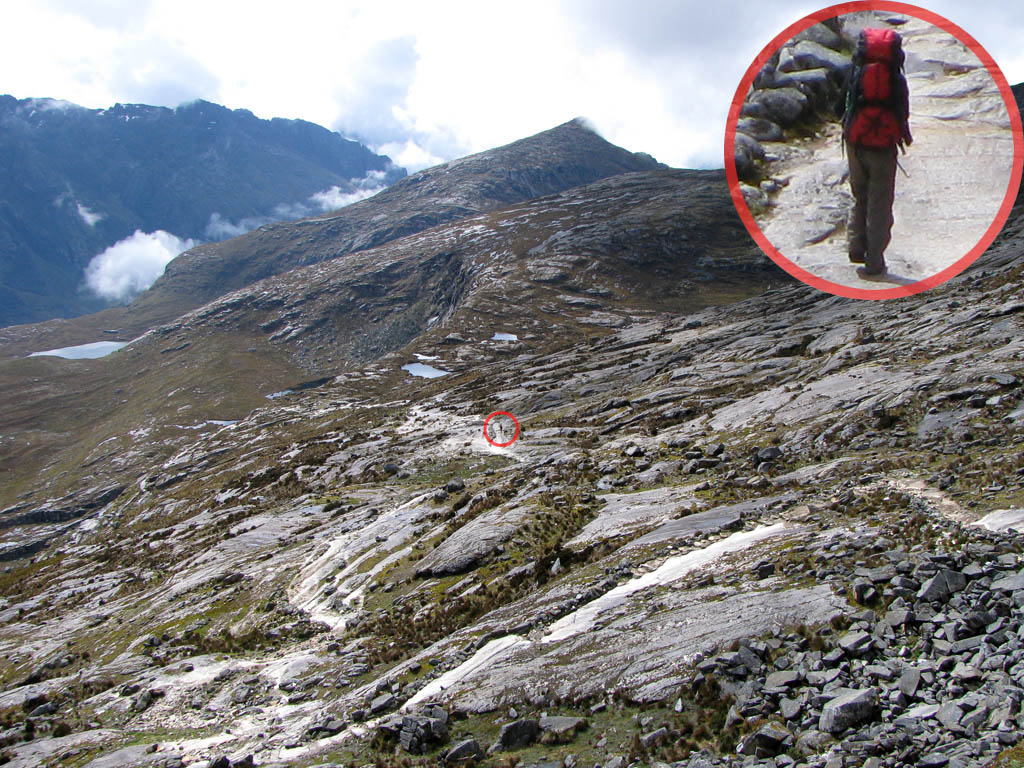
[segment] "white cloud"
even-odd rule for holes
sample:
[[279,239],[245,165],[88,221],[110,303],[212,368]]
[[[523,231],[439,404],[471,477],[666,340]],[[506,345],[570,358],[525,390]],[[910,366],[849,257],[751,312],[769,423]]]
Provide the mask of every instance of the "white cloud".
[[162,230],[146,233],[137,230],[134,234],[111,246],[91,260],[85,271],[85,285],[99,297],[113,301],[127,301],[145,290],[162,274],[167,263],[175,257],[195,244],[190,238],[184,240]]
[[354,180],[350,190],[343,190],[337,185],[323,191],[315,193],[308,199],[323,211],[332,211],[373,196],[386,187],[386,173],[382,171],[371,171],[362,179]]
[[148,14],[152,3],[141,0],[42,0],[43,5],[62,11],[68,12],[84,18],[97,27],[122,28],[128,25],[134,26],[140,23]]
[[222,217],[219,212],[212,212],[205,230],[206,236],[212,240],[221,240],[239,236],[264,224],[271,223],[273,219],[266,217],[247,217],[240,220],[236,223]]
[[236,223],[224,218],[219,212],[212,213],[205,230],[206,236],[212,240],[221,240],[242,235],[251,230],[269,223],[298,219],[324,212],[336,210],[374,195],[386,187],[386,172],[370,170],[363,178],[350,180],[348,188],[344,189],[337,185],[330,188],[313,194],[304,202],[277,204],[270,215],[243,218]]
[[77,212],[82,219],[88,226],[93,227],[101,220],[105,217],[102,213],[96,213],[80,203],[77,203]]
[[149,35],[122,44],[115,50],[115,64],[110,73],[111,89],[120,95],[119,101],[169,107],[175,107],[181,103],[201,99],[216,101],[219,96],[219,79],[181,46],[158,36]]
[[338,186],[334,186],[329,189],[321,192],[315,193],[310,199],[319,206],[321,211],[332,211],[367,198],[375,194],[383,187],[375,189],[363,189],[350,192],[343,192]]

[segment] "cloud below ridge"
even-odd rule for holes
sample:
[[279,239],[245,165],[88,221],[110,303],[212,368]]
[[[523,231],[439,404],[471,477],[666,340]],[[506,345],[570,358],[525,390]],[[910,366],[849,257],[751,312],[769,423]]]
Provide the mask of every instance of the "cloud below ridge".
[[196,245],[193,239],[182,239],[161,229],[148,234],[137,229],[133,234],[109,247],[92,259],[85,270],[85,285],[93,294],[110,301],[127,302],[146,289],[162,274],[167,263],[184,251]]
[[226,219],[218,212],[212,212],[204,233],[212,240],[221,240],[242,235],[258,227],[280,221],[294,220],[338,209],[375,195],[387,186],[385,180],[387,172],[370,170],[363,178],[351,180],[350,189],[343,189],[337,185],[311,195],[305,202],[289,203],[281,203],[275,206],[271,214],[262,216],[246,217],[236,222]]

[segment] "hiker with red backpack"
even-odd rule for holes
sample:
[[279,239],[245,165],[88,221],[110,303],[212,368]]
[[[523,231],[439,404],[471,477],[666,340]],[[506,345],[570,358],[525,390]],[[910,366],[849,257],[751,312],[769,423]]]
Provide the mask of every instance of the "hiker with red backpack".
[[904,55],[901,36],[891,29],[866,28],[861,31],[846,89],[843,139],[849,163],[849,179],[854,199],[854,206],[848,221],[848,255],[851,262],[865,265],[856,269],[859,276],[868,277],[885,274],[886,268],[883,253],[890,241],[893,221],[892,209],[897,165],[897,148],[903,151],[913,142],[908,123],[909,97],[907,82],[903,74]]

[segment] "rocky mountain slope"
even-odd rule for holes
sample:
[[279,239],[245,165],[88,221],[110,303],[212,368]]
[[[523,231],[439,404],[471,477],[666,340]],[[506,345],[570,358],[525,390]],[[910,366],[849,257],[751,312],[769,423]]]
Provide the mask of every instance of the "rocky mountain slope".
[[192,249],[170,263],[163,277],[136,303],[135,312],[144,315],[153,308],[163,317],[168,305],[178,314],[262,278],[367,249],[435,226],[630,171],[643,171],[663,167],[648,155],[630,153],[603,140],[577,119],[529,138],[418,172],[372,198],[327,215],[305,220],[300,229],[286,224],[268,226],[230,241]]
[[[102,444],[108,452],[132,451],[130,433],[143,425],[166,459],[181,436],[181,422],[240,419],[272,394],[308,382],[326,382],[373,364],[383,365],[390,381],[407,375],[394,362],[411,360],[412,350],[430,356],[443,349],[452,350],[455,370],[470,369],[483,358],[465,350],[467,342],[507,329],[540,351],[588,341],[632,320],[634,313],[693,308],[759,293],[772,274],[767,259],[752,247],[724,192],[722,173],[666,170],[619,175],[555,195],[439,227],[372,249],[288,272],[234,292],[148,332],[109,359],[69,361],[45,357],[18,357],[0,361],[0,377],[5,391],[0,464],[5,476],[0,503],[13,503],[16,494],[34,488],[63,493],[79,485],[83,446]],[[105,483],[131,483],[140,465],[101,462],[96,468]],[[8,330],[22,334],[20,349],[32,348],[34,327]],[[494,356],[508,352],[508,345],[498,345]],[[37,343],[46,343],[45,326]],[[301,233],[306,223],[292,225]]]
[[[83,270],[92,257],[136,231],[165,230],[183,239],[216,240],[226,236],[210,224],[218,220],[235,225],[246,219],[297,218],[310,212],[309,196],[335,187],[347,192],[370,174],[378,174],[377,187],[406,175],[403,170],[354,141],[305,121],[259,119],[246,110],[231,110],[202,100],[173,109],[119,104],[104,110],[88,109],[50,99],[21,99],[0,95],[0,251],[0,325],[31,322],[95,311],[106,304],[82,290]],[[275,213],[281,207],[292,208],[303,203],[305,212]]]
[[23,355],[39,349],[89,342],[109,331],[124,342],[229,292],[295,268],[335,259],[440,225],[623,173],[655,170],[664,167],[646,154],[628,152],[605,141],[577,119],[529,138],[416,173],[371,198],[326,215],[303,220],[301,224],[270,224],[225,242],[202,245],[185,252],[169,263],[163,276],[129,306],[68,321],[54,321],[41,327],[0,329],[0,356]]
[[[795,285],[753,249],[731,209],[721,172],[652,170],[624,174],[424,231],[360,253],[303,267],[229,293],[99,360],[9,359],[0,364],[4,402],[0,639],[0,739],[9,765],[462,765],[712,765],[813,766],[982,765],[1016,744],[1024,718],[1021,540],[1024,349],[1020,215],[973,268],[941,288],[898,301],[858,303]],[[416,361],[445,374],[422,379],[405,368]]]

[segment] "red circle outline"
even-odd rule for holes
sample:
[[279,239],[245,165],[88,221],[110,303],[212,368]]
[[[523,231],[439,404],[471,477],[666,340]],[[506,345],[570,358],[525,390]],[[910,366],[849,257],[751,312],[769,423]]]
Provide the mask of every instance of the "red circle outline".
[[[942,283],[963,271],[983,253],[1003,228],[1015,201],[1024,169],[1024,132],[1018,107],[1008,82],[990,54],[968,33],[955,24],[933,12],[907,3],[878,0],[862,0],[833,5],[806,16],[784,29],[760,53],[749,67],[740,83],[730,107],[725,136],[725,171],[733,202],[746,228],[758,245],[778,266],[797,279],[820,290],[849,298],[878,300],[912,295],[926,290]],[[842,285],[819,277],[796,265],[778,251],[760,230],[742,195],[735,165],[735,136],[741,107],[757,73],[768,60],[784,43],[803,30],[822,20],[845,14],[865,10],[878,10],[902,13],[928,22],[952,35],[969,48],[985,67],[999,88],[1010,119],[1014,148],[1014,159],[1007,191],[995,217],[976,245],[965,255],[948,267],[931,276],[909,285],[877,290]]]
[[[509,446],[515,442],[519,435],[520,427],[518,420],[510,413],[502,411],[497,411],[490,414],[485,420],[483,428],[483,434],[488,443],[496,447],[504,448]],[[511,419],[515,425],[515,432],[511,440],[505,443],[499,443],[491,439],[487,432],[487,427],[491,419],[497,416],[503,415]]]

